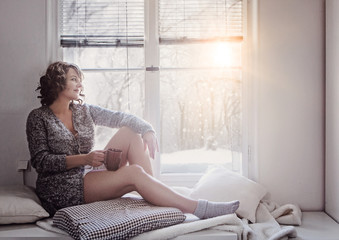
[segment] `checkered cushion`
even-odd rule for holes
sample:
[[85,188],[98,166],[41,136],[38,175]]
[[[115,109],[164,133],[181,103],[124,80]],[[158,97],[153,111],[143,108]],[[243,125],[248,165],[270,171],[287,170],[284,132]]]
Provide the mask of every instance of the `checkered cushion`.
[[169,226],[185,221],[185,215],[179,210],[175,208],[163,207],[159,207],[152,205],[141,199],[133,198],[120,198],[115,200],[104,201],[64,208],[57,211],[53,218],[53,223],[59,228],[67,232],[75,239],[128,239],[141,233]]

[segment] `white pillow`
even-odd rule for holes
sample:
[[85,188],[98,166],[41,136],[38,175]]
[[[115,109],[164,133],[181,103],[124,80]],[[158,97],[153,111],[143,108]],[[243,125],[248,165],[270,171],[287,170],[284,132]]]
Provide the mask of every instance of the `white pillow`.
[[236,200],[240,200],[240,206],[236,212],[241,218],[245,218],[249,220],[254,223],[256,222],[255,214],[260,201],[263,198],[267,191],[262,186],[255,182],[241,175],[226,169],[222,167],[214,167],[206,172],[194,187],[190,197],[194,199],[205,199],[211,201],[219,202]]
[[35,222],[39,219],[50,216],[42,207],[39,199],[32,188],[22,185],[16,185],[14,186],[0,186],[0,224],[25,223]]

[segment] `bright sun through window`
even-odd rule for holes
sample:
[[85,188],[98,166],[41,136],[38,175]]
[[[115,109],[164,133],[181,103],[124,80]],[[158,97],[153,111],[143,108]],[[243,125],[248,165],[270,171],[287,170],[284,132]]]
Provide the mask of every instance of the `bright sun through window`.
[[215,66],[222,67],[230,67],[233,65],[234,65],[235,60],[235,56],[234,56],[231,45],[228,43],[217,43],[214,48],[211,52],[213,53],[213,63]]

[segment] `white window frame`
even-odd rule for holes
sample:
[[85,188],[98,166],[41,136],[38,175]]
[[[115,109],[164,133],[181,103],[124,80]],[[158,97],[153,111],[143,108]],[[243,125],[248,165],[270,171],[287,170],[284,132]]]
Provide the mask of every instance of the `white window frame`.
[[[145,64],[146,68],[151,67],[159,67],[160,63],[159,52],[158,22],[157,0],[145,0],[145,48]],[[149,71],[145,70],[145,119],[151,123],[155,129],[158,135],[158,139],[162,139],[159,135],[161,131],[160,130],[160,71]],[[154,161],[152,163],[154,175],[156,178],[160,179],[160,154],[156,154]]]
[[60,37],[59,33],[60,31],[58,11],[59,7],[59,1],[51,0],[47,0],[45,1],[46,15],[46,42],[45,46],[46,56],[46,61],[47,65],[48,65],[56,61],[61,61],[62,59],[62,49],[60,46]]
[[[243,54],[245,61],[243,61],[243,97],[242,101],[243,107],[243,129],[242,174],[247,177],[253,180],[258,180],[259,175],[258,170],[257,136],[257,125],[258,113],[257,109],[258,87],[258,50],[258,31],[257,27],[258,17],[258,0],[243,0],[247,10],[246,22],[247,28],[247,40],[245,44]],[[160,63],[159,54],[158,19],[158,0],[145,0],[145,67],[159,67]],[[47,65],[55,61],[62,60],[62,48],[60,47],[59,24],[58,10],[60,1],[46,0],[46,61]],[[145,71],[145,119],[150,122],[158,133],[160,133],[160,75],[159,71]],[[156,158],[152,162],[155,177],[165,183],[169,185],[192,187],[203,174],[185,174],[160,174],[160,154],[156,154]],[[253,74],[244,74],[249,71]],[[157,139],[161,139],[159,135]]]
[[247,74],[244,77],[246,87],[244,89],[244,95],[246,96],[244,108],[244,122],[243,126],[246,127],[247,135],[245,136],[243,148],[243,153],[245,157],[243,157],[243,175],[255,181],[259,181],[259,171],[258,164],[259,166],[258,139],[258,131],[257,133],[259,117],[258,99],[259,95],[259,83],[260,79],[259,72],[259,56],[258,51],[259,47],[258,36],[259,32],[258,25],[258,0],[247,0],[247,39],[245,48],[246,50],[246,61],[245,65]]

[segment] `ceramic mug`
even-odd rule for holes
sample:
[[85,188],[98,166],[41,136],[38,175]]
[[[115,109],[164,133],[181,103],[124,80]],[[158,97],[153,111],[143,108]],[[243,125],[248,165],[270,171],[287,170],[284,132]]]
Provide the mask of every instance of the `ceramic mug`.
[[110,148],[111,149],[106,150],[104,160],[104,164],[107,170],[111,171],[115,171],[120,168],[119,167],[122,159],[122,150],[118,149],[114,149]]

